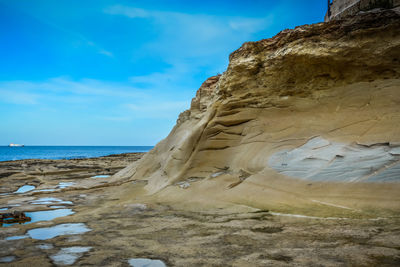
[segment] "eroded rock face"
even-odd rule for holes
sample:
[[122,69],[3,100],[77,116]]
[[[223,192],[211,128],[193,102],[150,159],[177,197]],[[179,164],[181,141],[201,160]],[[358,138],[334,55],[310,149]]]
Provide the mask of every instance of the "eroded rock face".
[[327,13],[325,17],[325,21],[335,20],[344,18],[348,16],[359,14],[359,13],[375,9],[392,9],[400,6],[400,0],[329,0],[328,3],[328,9]]
[[296,177],[312,181],[330,181],[349,182],[366,181],[386,182],[391,181],[396,182],[400,182],[400,146],[391,147],[389,143],[377,144],[368,146],[357,144],[347,144],[335,142],[330,142],[320,137],[315,137],[303,145],[294,149],[279,151],[271,156],[269,162],[270,166],[281,173],[291,177]]
[[[226,72],[222,77],[219,88],[219,94],[224,98],[243,95],[247,98],[252,97],[251,104],[268,106],[268,103],[275,102],[272,97],[292,96],[311,97],[320,90],[363,81],[373,81],[379,79],[398,78],[400,73],[399,60],[399,40],[398,36],[399,14],[389,11],[377,14],[371,13],[350,18],[348,20],[302,26],[292,30],[284,30],[273,38],[254,42],[248,42],[230,55],[230,63]],[[262,98],[257,101],[253,98]]]
[[[318,196],[324,200],[341,196],[341,201],[348,199],[350,206],[356,202],[360,205],[382,205],[389,208],[400,207],[398,175],[399,158],[396,146],[400,144],[400,15],[393,11],[367,13],[341,21],[302,26],[291,30],[285,30],[270,39],[246,43],[231,55],[228,69],[220,76],[211,77],[200,88],[192,102],[191,109],[182,113],[176,126],[167,137],[141,159],[118,173],[113,179],[149,180],[146,188],[150,194],[158,192],[169,199],[191,199],[200,196],[208,200],[215,198],[255,206],[267,206],[273,203],[307,205],[309,200]],[[330,184],[310,189],[310,181]],[[186,181],[189,185],[185,190],[175,185]],[[326,148],[314,147],[313,142],[327,144]],[[374,199],[364,198],[373,191]],[[384,182],[396,182],[390,186],[385,186]],[[316,159],[307,160],[307,154]],[[281,160],[284,152],[287,159]],[[353,197],[357,191],[357,202]],[[216,173],[222,173],[215,177],[211,176]]]
[[195,97],[192,100],[190,109],[185,111],[180,114],[177,120],[177,125],[181,124],[192,117],[198,117],[202,112],[206,111],[209,105],[213,103],[213,99],[216,95],[215,91],[216,91],[217,84],[221,76],[222,75],[217,75],[209,78],[204,82],[198,90]]
[[217,75],[209,78],[204,82],[198,90],[196,94],[196,97],[192,99],[191,106],[190,110],[194,111],[195,110],[204,111],[206,110],[208,106],[212,101],[213,96],[215,96],[215,90],[217,86],[217,82],[218,82],[221,76],[222,75]]

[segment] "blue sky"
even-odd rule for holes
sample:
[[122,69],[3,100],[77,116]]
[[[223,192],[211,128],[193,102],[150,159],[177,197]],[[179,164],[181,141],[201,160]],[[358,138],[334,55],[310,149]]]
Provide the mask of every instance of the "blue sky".
[[326,0],[309,0],[305,1],[291,0],[249,0],[245,1],[225,0],[180,1],[90,0],[56,0],[0,0],[0,145],[6,145],[11,142],[29,145],[154,145],[168,134],[174,125],[179,113],[190,107],[190,101],[198,88],[207,77],[223,72],[227,67],[229,54],[240,47],[243,42],[269,38],[284,29],[323,21],[326,5]]

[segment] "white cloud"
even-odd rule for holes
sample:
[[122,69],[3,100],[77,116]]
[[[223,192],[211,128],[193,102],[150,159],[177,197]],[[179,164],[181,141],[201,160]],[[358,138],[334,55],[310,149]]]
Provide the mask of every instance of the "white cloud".
[[[169,68],[165,69],[161,72],[155,72],[145,75],[141,75],[131,76],[130,79],[133,85],[141,86],[145,86],[149,88],[170,88],[172,87],[176,89],[183,86],[182,84],[189,83],[192,78],[196,65],[194,64],[187,64],[177,61]],[[185,88],[192,91],[198,88]],[[185,90],[183,87],[182,90]]]
[[134,111],[166,111],[171,110],[180,109],[183,111],[188,104],[186,101],[169,101],[165,102],[161,102],[149,104],[144,103],[138,104],[126,104],[126,107]]
[[114,57],[113,53],[110,52],[106,50],[102,49],[101,49],[97,52],[100,54],[106,55],[106,56],[110,57]]
[[7,92],[10,94],[30,94],[38,96],[43,95],[41,96],[59,95],[61,98],[66,97],[60,94],[65,93],[69,95],[82,96],[97,96],[101,97],[105,96],[122,97],[145,97],[146,95],[138,88],[136,88],[129,84],[112,82],[90,79],[83,79],[76,81],[70,79],[66,77],[56,77],[58,78],[53,78],[43,81],[25,81],[21,80],[5,81],[0,81],[0,90]]
[[[97,52],[99,54],[105,55],[109,57],[113,57],[113,53],[104,49],[101,45],[88,39],[86,36],[78,31],[71,29],[71,27],[61,25],[55,22],[57,20],[53,19],[46,19],[46,15],[44,16],[39,16],[35,14],[31,13],[30,16],[34,17],[37,20],[69,36],[72,37],[71,45],[75,48],[84,47],[91,47],[93,52]],[[29,10],[28,13],[30,13]]]
[[176,81],[177,79],[176,75],[174,73],[166,72],[157,72],[146,75],[136,76],[134,76],[130,77],[130,81],[135,84],[144,84],[153,86],[158,85],[167,84]]
[[9,81],[0,81],[0,102],[6,102],[16,104],[31,104],[51,105],[51,103],[91,103],[108,99],[133,99],[145,99],[149,97],[146,93],[143,93],[141,89],[136,88],[129,84],[117,83],[88,79],[84,79],[77,81],[71,80],[65,77],[58,77],[42,81],[23,81],[19,80]]
[[125,16],[129,18],[136,18],[151,19],[154,28],[158,33],[156,40],[145,45],[144,51],[153,54],[157,54],[164,58],[173,65],[178,61],[185,61],[195,58],[197,63],[191,62],[194,64],[204,64],[201,59],[208,59],[213,56],[218,56],[218,60],[222,56],[226,58],[228,53],[232,52],[232,48],[238,48],[245,41],[251,40],[252,34],[266,29],[272,22],[272,16],[260,18],[223,16],[198,14],[191,14],[179,12],[171,12],[152,10],[146,10],[130,6],[114,5],[105,9],[104,12],[111,15],[118,15]]
[[124,83],[120,83],[89,79],[84,79],[76,81],[63,77],[52,78],[45,81],[0,81],[0,102],[18,105],[35,105],[39,108],[51,110],[55,108],[58,110],[81,109],[96,112],[100,110],[100,114],[94,114],[96,119],[112,121],[129,121],[133,119],[144,118],[166,118],[174,120],[178,114],[189,107],[191,95],[178,85],[172,89],[180,91],[181,89],[183,94],[174,94],[170,89],[174,84],[175,78],[168,82],[166,80],[169,74],[155,73],[148,76],[140,76],[136,77],[136,81],[146,82],[150,84],[152,88],[144,89],[136,87],[134,82],[129,81]]
[[106,116],[104,117],[100,117],[100,119],[110,121],[114,121],[118,122],[123,121],[131,121],[129,120],[133,119],[127,116]]
[[267,18],[239,18],[233,19],[229,21],[229,25],[233,30],[243,32],[250,33],[254,33],[263,30],[272,21],[271,17]]
[[135,117],[146,118],[168,118],[173,120],[177,119],[177,115],[181,112],[189,108],[190,102],[188,101],[179,101],[167,100],[163,101],[159,99],[155,100],[150,103],[145,102],[133,104],[128,104],[122,105],[131,111],[131,116]]
[[22,92],[16,92],[15,90],[9,89],[0,89],[0,94],[1,98],[0,102],[4,102],[13,104],[32,105],[38,104],[38,100],[40,99],[40,95],[32,93]]
[[142,18],[149,17],[150,15],[150,13],[143,9],[131,7],[129,7],[121,5],[116,5],[109,7],[104,10],[105,13],[115,15],[122,15],[126,16],[130,18]]
[[105,14],[116,16],[124,16],[132,20],[126,20],[134,26],[138,19],[146,20],[146,23],[151,23],[152,31],[158,33],[131,53],[134,61],[147,60],[147,56],[158,58],[171,67],[164,70],[144,75],[134,75],[129,79],[133,86],[150,89],[158,88],[160,92],[170,91],[174,92],[191,90],[191,98],[201,84],[193,83],[199,79],[195,75],[204,75],[204,70],[208,70],[206,74],[211,76],[224,71],[227,65],[229,53],[240,47],[242,43],[253,39],[256,33],[266,29],[272,22],[272,16],[258,18],[239,16],[224,16],[164,11],[137,8],[132,6],[114,5],[104,9]]

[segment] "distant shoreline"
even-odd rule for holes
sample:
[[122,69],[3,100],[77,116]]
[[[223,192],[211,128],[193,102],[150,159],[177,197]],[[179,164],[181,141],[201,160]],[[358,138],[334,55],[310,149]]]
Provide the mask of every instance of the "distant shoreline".
[[145,153],[149,151],[154,147],[150,146],[38,146],[16,147],[0,146],[0,162],[28,160],[67,160],[86,159],[104,157],[116,157],[120,155],[127,155],[131,153]]
[[142,154],[146,154],[148,152],[127,152],[125,153],[117,153],[103,156],[93,157],[75,157],[69,158],[51,159],[44,159],[38,158],[24,159],[6,160],[0,160],[0,162],[4,162],[11,161],[16,162],[14,161],[33,160],[81,160],[90,159],[107,158],[111,158],[122,157],[132,155]]
[[66,158],[50,159],[36,158],[22,159],[10,160],[6,160],[4,161],[0,160],[0,162],[9,162],[26,161],[30,161],[34,160],[41,161],[54,161],[73,160],[81,160],[94,159],[105,158],[109,157],[110,158],[123,157],[127,157],[133,155],[144,154],[148,152],[129,152],[127,153],[119,153],[102,156],[92,157],[80,157]]
[[[120,145],[23,145],[22,147],[26,148],[27,147],[146,147],[151,148],[155,146],[141,145],[143,146],[135,145],[128,145],[124,146]],[[8,145],[0,145],[0,147],[11,147]],[[16,148],[18,148],[17,146]]]

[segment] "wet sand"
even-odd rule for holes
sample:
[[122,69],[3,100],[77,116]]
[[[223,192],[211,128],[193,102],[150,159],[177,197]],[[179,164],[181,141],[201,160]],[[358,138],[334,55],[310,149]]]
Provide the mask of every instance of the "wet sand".
[[[347,266],[394,266],[400,264],[400,219],[394,215],[383,218],[311,218],[278,214],[245,206],[223,203],[212,206],[204,206],[199,203],[180,203],[166,202],[156,196],[148,196],[143,188],[147,181],[127,181],[122,184],[110,183],[108,177],[92,178],[97,175],[112,175],[132,161],[138,160],[143,154],[133,153],[98,158],[70,160],[25,160],[0,163],[0,207],[27,212],[68,209],[74,213],[49,220],[42,220],[0,228],[0,266],[48,266],[61,265],[84,266],[129,266],[129,260],[139,258],[159,260],[169,266]],[[36,187],[24,193],[12,193],[26,184]]]

